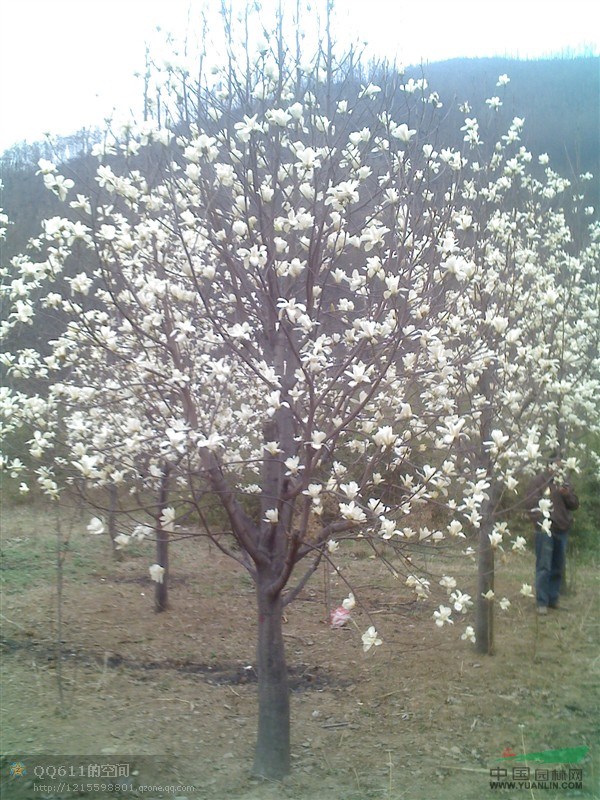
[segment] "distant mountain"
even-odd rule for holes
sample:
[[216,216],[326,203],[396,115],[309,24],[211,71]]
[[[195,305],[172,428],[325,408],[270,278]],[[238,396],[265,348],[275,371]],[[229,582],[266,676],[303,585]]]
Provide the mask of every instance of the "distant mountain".
[[[406,68],[406,77],[426,77],[431,90],[438,93],[443,104],[438,140],[456,146],[462,145],[460,129],[466,116],[476,116],[482,124],[491,116],[495,126],[494,137],[502,136],[515,115],[526,119],[521,141],[535,155],[548,153],[553,169],[569,178],[588,171],[597,176],[590,201],[597,210],[600,206],[597,179],[600,174],[600,57],[579,57],[571,59],[521,60],[502,58],[457,59]],[[9,243],[4,245],[5,255],[22,250],[28,238],[37,233],[40,219],[49,214],[63,213],[55,198],[45,191],[39,177],[35,177],[38,158],[69,161],[68,174],[91,177],[92,165],[86,157],[101,134],[97,131],[83,130],[57,140],[52,152],[47,142],[15,145],[0,156],[0,173],[4,186],[0,203],[14,222]],[[503,103],[498,112],[491,111],[484,101],[497,95]],[[497,86],[498,76],[507,74],[511,81],[505,86]],[[467,100],[472,110],[467,114],[458,108]]]
[[[407,75],[416,76],[425,75],[432,89],[439,93],[444,104],[449,107],[448,127],[461,118],[457,105],[466,99],[473,109],[472,115],[483,121],[486,115],[493,114],[485,104],[485,99],[497,96],[503,101],[503,116],[517,116],[526,119],[522,138],[523,144],[535,154],[548,153],[554,168],[567,177],[589,171],[600,176],[600,57],[582,57],[571,59],[522,60],[502,58],[455,59],[407,69]],[[511,82],[505,87],[497,87],[498,76],[507,74]]]

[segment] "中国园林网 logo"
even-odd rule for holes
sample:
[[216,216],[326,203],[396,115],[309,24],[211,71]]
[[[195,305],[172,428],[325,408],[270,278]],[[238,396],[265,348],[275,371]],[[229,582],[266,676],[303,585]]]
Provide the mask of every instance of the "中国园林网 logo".
[[[490,769],[490,789],[541,789],[564,790],[581,790],[583,786],[583,768],[574,766],[583,762],[589,751],[589,746],[566,748],[518,754],[509,746],[503,750],[501,758],[496,760],[502,764]],[[531,768],[530,763],[536,765]],[[511,761],[513,766],[508,766]]]

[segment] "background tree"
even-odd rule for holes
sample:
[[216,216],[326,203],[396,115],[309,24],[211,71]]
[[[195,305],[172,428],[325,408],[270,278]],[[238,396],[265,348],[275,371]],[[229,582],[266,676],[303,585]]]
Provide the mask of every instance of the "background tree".
[[[551,450],[561,450],[572,469],[577,466],[578,445],[584,432],[598,430],[599,419],[594,399],[600,389],[597,248],[598,228],[594,222],[584,235],[587,208],[582,207],[582,195],[572,196],[572,185],[549,166],[546,153],[537,159],[521,144],[522,120],[516,117],[506,134],[494,146],[492,159],[484,166],[472,159],[470,167],[478,172],[477,180],[466,179],[463,191],[464,205],[456,219],[457,235],[449,240],[447,263],[465,287],[464,319],[473,336],[486,343],[487,353],[476,385],[468,398],[462,446],[464,455],[461,470],[479,485],[485,500],[472,519],[479,531],[478,582],[476,621],[477,650],[489,653],[493,652],[494,554],[510,538],[506,519],[517,504],[516,491],[520,479],[544,468]],[[480,156],[484,147],[475,118],[465,119],[465,139]]]

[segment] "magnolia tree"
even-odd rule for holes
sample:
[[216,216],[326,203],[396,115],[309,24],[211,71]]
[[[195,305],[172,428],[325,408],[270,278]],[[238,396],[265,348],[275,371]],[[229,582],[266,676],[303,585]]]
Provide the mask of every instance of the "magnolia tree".
[[[471,370],[472,392],[461,419],[461,479],[477,483],[481,503],[469,511],[472,525],[478,530],[478,586],[476,604],[476,639],[479,652],[493,652],[494,553],[511,539],[506,517],[515,507],[519,478],[545,468],[551,450],[561,450],[566,468],[577,468],[577,450],[583,433],[600,429],[597,398],[600,391],[599,332],[598,224],[592,224],[587,232],[587,244],[577,240],[582,220],[594,211],[581,205],[582,196],[570,197],[570,183],[552,171],[544,154],[534,164],[531,155],[520,143],[521,119],[515,118],[505,136],[495,145],[491,159],[486,165],[472,159],[462,192],[464,205],[457,220],[457,233],[444,243],[452,268],[463,287],[463,324],[473,338],[481,341],[488,350],[475,381]],[[467,117],[463,131],[472,149],[482,149],[477,121]],[[512,549],[524,548],[523,536],[512,540]],[[507,609],[510,601],[502,598],[499,607]],[[550,508],[543,509],[548,529]]]
[[[192,518],[202,520],[204,536],[248,570],[256,585],[259,722],[254,769],[260,775],[277,779],[289,771],[289,693],[282,627],[282,608],[295,599],[323,560],[334,563],[346,540],[360,536],[379,555],[390,546],[402,558],[412,543],[464,537],[463,526],[485,517],[486,474],[460,479],[465,457],[461,431],[482,416],[481,386],[497,352],[487,336],[473,334],[473,326],[498,328],[475,302],[482,275],[474,246],[468,259],[455,237],[468,229],[465,195],[478,192],[478,170],[458,151],[436,145],[432,137],[441,103],[424,82],[404,81],[399,73],[380,71],[380,82],[360,81],[351,56],[337,62],[327,40],[311,60],[286,46],[280,24],[270,46],[239,66],[231,49],[227,68],[194,86],[193,122],[176,130],[152,124],[130,125],[94,151],[99,160],[95,187],[80,190],[49,161],[39,163],[43,180],[69,207],[64,216],[46,220],[30,255],[17,257],[4,272],[11,309],[4,331],[32,322],[38,307],[55,308],[66,320],[64,333],[44,348],[4,354],[13,387],[3,391],[3,408],[9,431],[31,429],[27,456],[42,488],[53,497],[69,482],[93,491],[117,486],[120,507],[129,518],[149,509],[161,542]],[[443,529],[432,531],[411,521],[411,510],[430,501],[453,511]],[[471,600],[449,575],[442,578],[457,611],[466,611]],[[429,594],[429,580],[412,572],[405,577],[420,598]],[[158,583],[166,576],[165,548],[149,571]],[[361,636],[365,652],[382,642],[372,625]],[[206,509],[217,501],[226,523],[211,526]],[[11,461],[9,467],[26,485],[29,463]],[[350,594],[333,622],[341,625],[355,601]],[[450,621],[452,609],[443,605],[434,614],[438,626]],[[147,532],[139,526],[120,534],[120,545]],[[27,389],[33,375],[48,382],[44,392]],[[89,532],[101,532],[104,521],[94,518]]]

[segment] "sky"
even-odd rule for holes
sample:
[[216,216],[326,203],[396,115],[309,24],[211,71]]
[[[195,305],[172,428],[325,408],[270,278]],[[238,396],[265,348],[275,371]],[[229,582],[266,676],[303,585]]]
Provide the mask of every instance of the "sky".
[[[115,110],[119,119],[129,115],[129,109],[137,109],[141,85],[133,74],[143,69],[146,42],[156,41],[156,26],[179,33],[185,31],[190,5],[200,0],[2,0],[0,7],[0,152],[17,142],[40,140],[46,132],[63,136],[89,125],[100,125]],[[595,2],[588,0],[380,0],[337,0],[336,34],[341,41],[350,40],[358,34],[369,43],[369,52],[394,58],[406,65],[451,58],[502,55],[532,58],[570,51],[600,53],[600,24]],[[325,0],[310,0],[314,8]],[[207,0],[217,8],[220,0]]]

